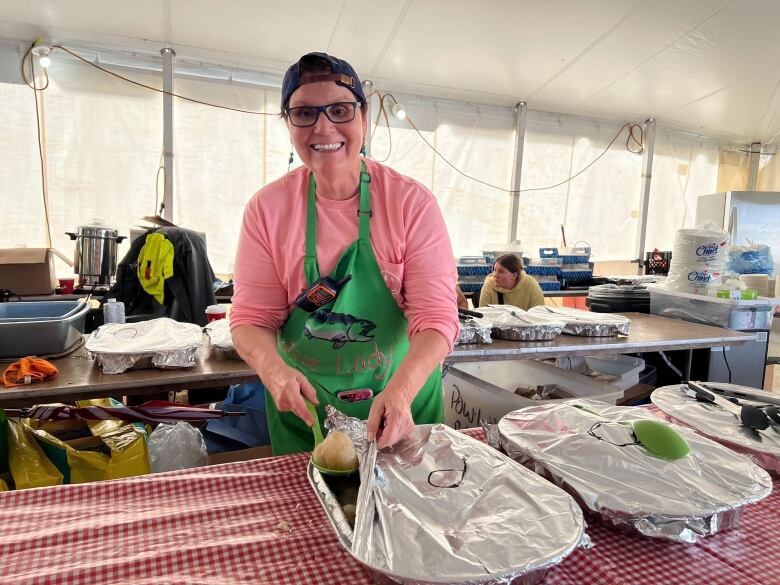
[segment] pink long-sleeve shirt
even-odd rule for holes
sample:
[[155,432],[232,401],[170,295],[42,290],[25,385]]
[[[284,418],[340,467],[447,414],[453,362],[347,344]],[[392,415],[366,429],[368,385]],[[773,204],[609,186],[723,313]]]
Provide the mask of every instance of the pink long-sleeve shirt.
[[[385,282],[409,322],[409,336],[426,329],[437,330],[452,348],[458,332],[458,324],[455,285],[457,277],[451,245],[441,212],[432,193],[417,182],[373,161],[365,160],[370,177],[371,207],[370,239]],[[245,208],[235,263],[234,288],[230,318],[232,327],[249,324],[278,331],[294,306],[295,299],[306,286],[303,264],[305,253],[307,197],[310,171],[305,167],[301,167],[256,192]],[[338,202],[317,196],[317,255],[321,275],[329,275],[346,248],[358,238],[358,219],[359,195]]]

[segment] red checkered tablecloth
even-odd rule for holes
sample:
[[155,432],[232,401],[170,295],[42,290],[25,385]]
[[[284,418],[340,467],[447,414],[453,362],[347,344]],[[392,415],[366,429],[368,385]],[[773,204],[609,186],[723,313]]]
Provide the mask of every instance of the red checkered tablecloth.
[[[144,585],[191,584],[226,585],[275,583],[298,584],[372,584],[372,577],[341,548],[306,479],[307,454],[300,454],[113,481],[0,493],[0,585],[78,585],[111,584]],[[775,491],[767,500],[747,508],[739,528],[708,538],[700,545],[684,545],[626,535],[595,524],[587,529],[596,547],[577,551],[547,574],[545,585],[767,585],[780,583],[780,539],[776,536],[780,518],[780,496]],[[485,439],[481,431],[469,431],[475,437]]]

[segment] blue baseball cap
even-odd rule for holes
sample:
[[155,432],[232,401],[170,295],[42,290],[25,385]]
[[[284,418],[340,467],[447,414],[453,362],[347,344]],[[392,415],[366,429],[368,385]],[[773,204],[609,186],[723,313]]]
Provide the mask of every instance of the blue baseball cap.
[[[353,68],[347,61],[336,58],[321,52],[312,52],[303,56],[295,63],[289,67],[284,76],[282,87],[282,99],[281,106],[283,111],[287,108],[291,96],[300,86],[309,83],[328,81],[332,81],[350,90],[363,105],[367,102],[362,86],[357,74]],[[323,61],[330,65],[333,73],[311,74],[301,79],[301,65]]]

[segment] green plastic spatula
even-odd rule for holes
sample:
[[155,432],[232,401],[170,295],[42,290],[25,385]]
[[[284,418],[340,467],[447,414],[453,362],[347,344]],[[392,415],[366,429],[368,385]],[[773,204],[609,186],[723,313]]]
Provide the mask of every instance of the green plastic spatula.
[[598,416],[606,420],[631,427],[638,442],[652,454],[663,459],[672,460],[684,458],[690,453],[690,447],[686,439],[672,426],[660,421],[641,419],[628,422],[611,420],[592,410],[582,405],[571,404],[576,408]]
[[345,470],[336,470],[325,467],[317,463],[314,458],[313,453],[317,446],[322,443],[324,439],[321,430],[318,417],[315,406],[309,401],[305,400],[308,409],[312,417],[314,422],[312,426],[315,442],[314,448],[312,454],[311,461],[312,465],[322,473],[327,475],[338,476],[348,475],[354,473],[357,469],[357,468]]

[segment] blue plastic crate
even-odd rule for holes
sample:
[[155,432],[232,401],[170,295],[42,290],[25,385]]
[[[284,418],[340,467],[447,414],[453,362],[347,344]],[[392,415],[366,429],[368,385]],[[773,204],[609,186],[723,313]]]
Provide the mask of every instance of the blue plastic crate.
[[565,280],[581,280],[593,278],[593,274],[592,270],[561,270],[561,278]]
[[483,285],[480,283],[459,283],[460,288],[463,293],[473,293]]
[[540,282],[539,285],[542,291],[557,291],[561,290],[561,282]]
[[547,276],[556,276],[560,275],[560,268],[557,266],[535,265],[529,265],[525,267],[526,273],[530,275]]
[[487,265],[457,265],[457,274],[460,276],[472,276],[477,275],[486,276],[492,272],[492,267]]
[[589,263],[589,255],[566,255],[561,257],[564,264],[585,264]]

